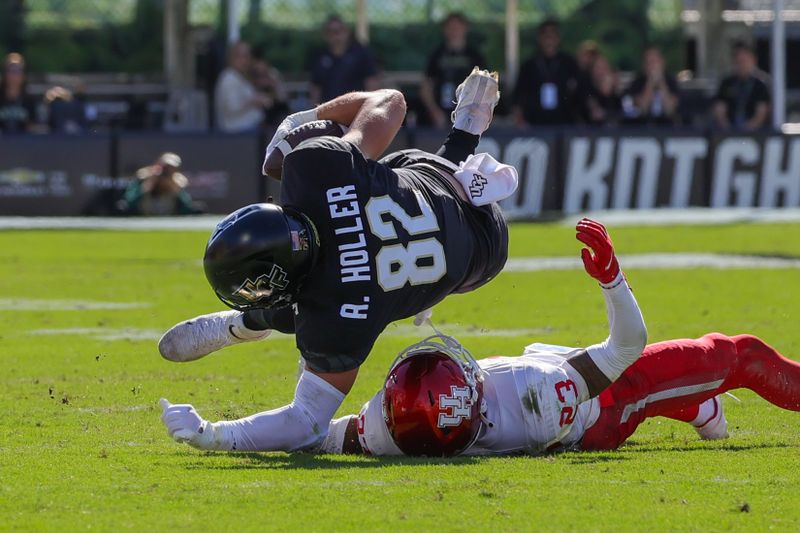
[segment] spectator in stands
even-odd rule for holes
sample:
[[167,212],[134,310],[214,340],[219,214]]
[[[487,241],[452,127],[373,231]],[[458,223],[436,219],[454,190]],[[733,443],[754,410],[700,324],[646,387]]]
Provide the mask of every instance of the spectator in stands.
[[289,112],[288,101],[288,96],[282,75],[278,69],[272,66],[264,57],[263,50],[257,49],[253,52],[253,60],[251,68],[251,77],[253,84],[258,92],[267,96],[270,104],[264,107],[267,124],[275,125],[281,122]]
[[378,70],[370,51],[354,38],[350,29],[338,15],[332,15],[324,22],[323,31],[327,48],[319,53],[312,62],[310,95],[313,103],[318,104],[351,91],[372,90],[379,88]]
[[613,124],[617,122],[621,114],[622,108],[622,101],[618,90],[619,86],[618,75],[611,66],[607,58],[603,55],[599,55],[593,60],[589,75],[588,89],[585,98],[586,114],[585,119],[588,124]]
[[766,75],[757,68],[757,60],[754,50],[744,42],[734,44],[733,57],[734,70],[733,74],[723,79],[716,96],[713,108],[714,122],[719,128],[752,131],[768,126],[770,98]]
[[196,214],[201,212],[198,206],[194,204],[186,188],[188,184],[187,178],[178,171],[182,163],[180,156],[174,153],[169,152],[161,155],[154,164],[140,169],[136,172],[136,177],[127,188],[122,199],[119,203],[119,209],[122,214],[131,215],[160,216]]
[[675,77],[666,72],[664,57],[656,46],[647,46],[643,52],[642,57],[642,68],[629,87],[623,100],[623,108],[628,122],[644,124],[673,124],[676,118],[679,101],[679,90]]
[[6,56],[3,64],[2,79],[0,79],[0,130],[4,133],[19,133],[29,131],[34,124],[36,115],[36,102],[27,92],[27,86],[25,70],[25,62],[23,56],[17,53],[11,53]]
[[586,74],[587,78],[591,76],[591,71],[595,60],[601,55],[598,44],[592,40],[584,40],[578,46],[575,58],[579,71]]
[[579,87],[579,71],[576,63],[572,56],[560,51],[560,25],[556,20],[548,19],[539,26],[537,33],[538,50],[535,55],[522,64],[513,97],[513,115],[515,123],[520,126],[531,125],[557,125],[574,123],[579,113],[576,98]]
[[443,43],[438,46],[428,58],[427,67],[420,88],[420,96],[427,112],[427,123],[438,128],[445,128],[450,123],[450,115],[455,106],[455,89],[469,74],[474,66],[486,67],[486,62],[482,54],[473,46],[468,43],[469,21],[463,13],[453,12],[446,16],[442,23]]
[[75,92],[61,86],[55,86],[46,91],[44,100],[48,108],[48,124],[51,132],[76,134],[85,131],[87,127],[87,112],[82,88],[79,84]]
[[228,66],[220,75],[215,86],[215,112],[217,128],[224,132],[232,133],[253,130],[261,125],[265,117],[264,108],[272,105],[271,97],[259,92],[248,77],[251,73],[252,59],[250,46],[244,42],[238,42],[230,46],[228,53]]

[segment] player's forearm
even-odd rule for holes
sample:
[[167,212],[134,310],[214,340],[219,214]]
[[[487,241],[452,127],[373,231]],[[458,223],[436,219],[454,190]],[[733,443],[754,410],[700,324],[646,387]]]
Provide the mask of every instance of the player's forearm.
[[344,399],[344,394],[320,378],[306,371],[302,374],[297,386],[292,404],[237,420],[217,422],[211,425],[215,433],[220,433],[224,444],[215,448],[235,451],[290,451],[314,449],[320,445],[326,437],[328,427],[333,415]]
[[370,103],[374,106],[376,101],[384,101],[386,93],[393,93],[398,91],[384,90],[368,92],[365,91],[348,93],[321,104],[316,108],[318,120],[331,120],[343,125],[350,126],[364,106]]
[[317,108],[318,118],[332,120],[341,124],[349,125],[350,129],[343,138],[357,146],[367,159],[376,159],[388,148],[401,126],[405,116],[406,108],[405,98],[399,91],[387,89],[366,93],[353,93],[339,97]]
[[639,356],[647,343],[647,330],[639,307],[621,271],[615,280],[603,287],[603,292],[607,305],[610,333],[605,342],[587,349],[588,353],[600,371],[611,381],[616,380]]
[[351,92],[338,97],[326,102],[322,103],[316,107],[317,116],[319,120],[331,120],[349,127],[361,108],[370,96],[369,92]]

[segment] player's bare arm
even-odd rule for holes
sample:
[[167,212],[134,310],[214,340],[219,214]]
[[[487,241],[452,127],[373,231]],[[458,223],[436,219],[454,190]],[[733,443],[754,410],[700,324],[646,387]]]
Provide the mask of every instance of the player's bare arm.
[[389,146],[399,130],[406,114],[406,103],[403,94],[390,88],[371,92],[359,92],[347,94],[319,106],[317,110],[318,117],[323,120],[329,120],[349,126],[350,130],[342,138],[358,146],[367,159],[377,159]]
[[315,136],[327,135],[342,136],[342,126],[349,129],[344,138],[356,145],[368,159],[377,159],[391,143],[401,126],[405,116],[406,108],[404,96],[398,91],[390,89],[356,92],[343,95],[311,109],[295,113],[286,117],[278,127],[266,149],[263,173],[278,180],[282,179],[282,160],[302,141]]

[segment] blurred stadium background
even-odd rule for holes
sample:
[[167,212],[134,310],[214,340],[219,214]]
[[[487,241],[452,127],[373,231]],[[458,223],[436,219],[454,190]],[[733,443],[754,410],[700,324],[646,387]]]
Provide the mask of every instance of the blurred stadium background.
[[[24,70],[28,117],[23,127],[3,128],[0,107],[0,215],[109,215],[165,212],[165,208],[131,209],[126,200],[142,194],[141,185],[163,152],[179,154],[182,177],[174,185],[193,198],[180,213],[222,213],[277,192],[278,184],[259,175],[263,146],[284,114],[312,106],[314,95],[310,87],[315,54],[326,46],[324,27],[329,16],[338,13],[371,55],[378,85],[402,88],[409,102],[408,122],[393,148],[435,148],[442,134],[428,115],[421,92],[430,55],[442,41],[441,21],[452,12],[469,18],[469,43],[485,57],[486,66],[501,71],[504,92],[495,126],[485,136],[483,148],[519,167],[523,187],[504,206],[510,217],[532,219],[590,209],[630,209],[702,207],[798,207],[800,199],[800,49],[800,3],[796,0],[390,0],[1,0],[0,5],[0,56],[5,57],[4,70]],[[576,111],[569,120],[538,124],[515,119],[513,107],[525,98],[538,99],[516,83],[527,59],[540,52],[537,43],[542,21],[559,20],[562,51],[578,56],[588,43],[610,63],[617,115],[595,119]],[[256,127],[224,132],[215,114],[215,90],[233,42],[246,41],[265,69],[269,94],[262,119]],[[756,128],[715,123],[714,108],[722,81],[734,67],[731,50],[737,42],[749,46],[768,89],[769,116]],[[643,50],[655,46],[665,60],[664,72],[677,83],[677,108],[663,120],[649,120],[630,112]],[[583,106],[580,93],[572,103]]]

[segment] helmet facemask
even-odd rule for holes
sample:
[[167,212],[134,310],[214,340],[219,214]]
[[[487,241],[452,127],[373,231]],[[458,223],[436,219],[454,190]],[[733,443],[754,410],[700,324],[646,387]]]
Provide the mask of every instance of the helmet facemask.
[[384,419],[394,441],[403,452],[410,455],[450,456],[459,454],[473,444],[479,437],[484,418],[485,404],[483,400],[484,373],[472,355],[454,338],[439,333],[408,347],[399,354],[393,363],[384,386],[383,403]]

